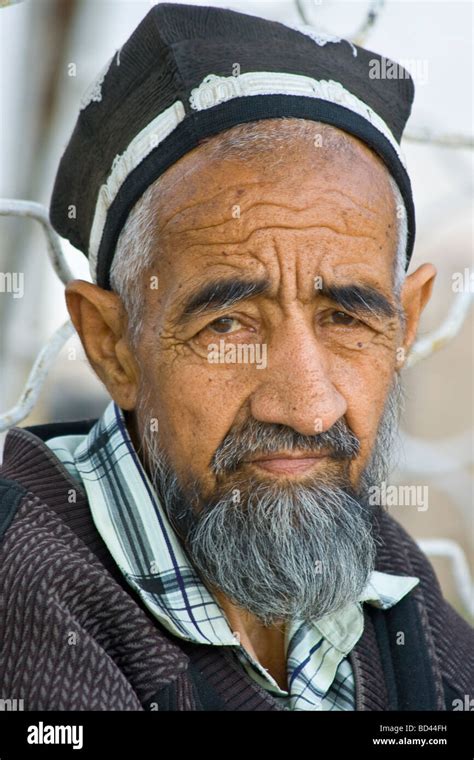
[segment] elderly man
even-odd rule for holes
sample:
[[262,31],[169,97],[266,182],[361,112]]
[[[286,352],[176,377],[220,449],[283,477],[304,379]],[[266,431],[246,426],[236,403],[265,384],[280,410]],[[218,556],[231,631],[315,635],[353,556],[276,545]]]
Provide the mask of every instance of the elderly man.
[[0,683],[3,697],[24,699],[26,709],[99,710],[452,710],[470,694],[474,675],[472,630],[443,598],[429,561],[374,495],[388,475],[401,401],[400,375],[433,285],[435,269],[428,263],[406,276],[415,234],[412,194],[399,143],[414,97],[410,77],[382,81],[371,76],[376,55],[341,40],[223,9],[162,4],[153,8],[85,97],[75,130],[60,164],[51,206],[52,225],[89,257],[93,282],[71,281],[66,290],[68,308],[91,365],[112,399],[100,419],[11,430],[7,438],[1,476],[1,597],[9,612],[1,618]]

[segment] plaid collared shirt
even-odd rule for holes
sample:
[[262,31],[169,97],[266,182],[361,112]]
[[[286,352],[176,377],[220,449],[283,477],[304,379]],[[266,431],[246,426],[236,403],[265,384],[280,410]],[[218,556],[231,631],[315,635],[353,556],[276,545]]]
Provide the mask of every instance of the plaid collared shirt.
[[247,652],[230,628],[224,612],[195,571],[171,525],[130,439],[122,411],[112,400],[88,435],[61,436],[51,439],[46,443],[71,474],[85,489],[95,525],[124,576],[156,618],[174,635],[192,642],[231,647],[245,671],[289,710],[355,710],[355,690],[352,669],[348,656],[363,632],[363,602],[385,609],[394,605],[418,584],[418,578],[373,572],[358,601],[335,613],[310,624],[295,620],[287,628],[285,636],[288,690],[282,690],[267,670]]

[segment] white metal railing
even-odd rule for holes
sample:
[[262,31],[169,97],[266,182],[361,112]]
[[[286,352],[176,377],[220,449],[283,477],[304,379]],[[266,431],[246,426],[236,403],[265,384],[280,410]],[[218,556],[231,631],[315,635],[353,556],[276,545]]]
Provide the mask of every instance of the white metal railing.
[[[19,423],[31,413],[37,401],[46,378],[60,351],[75,331],[69,319],[56,331],[37,355],[24,387],[16,403],[8,410],[0,414],[0,433]],[[65,284],[75,278],[65,258],[60,239],[51,225],[46,207],[41,204],[35,202],[13,199],[0,199],[0,216],[10,216],[30,218],[39,222],[46,238],[48,256],[55,272],[61,281]]]
[[47,251],[52,265],[59,278],[64,284],[73,279],[74,275],[67,264],[59,237],[51,225],[46,207],[39,203],[29,201],[14,199],[0,199],[0,215],[22,217],[33,219],[39,222],[45,235],[47,244]]
[[439,538],[435,539],[419,539],[417,542],[424,553],[432,557],[440,557],[448,559],[451,564],[454,581],[459,596],[465,608],[472,617],[474,617],[474,586],[471,577],[467,560],[463,551],[458,543],[453,540],[444,538]]
[[69,319],[59,328],[55,331],[46,344],[37,355],[22,392],[16,404],[0,416],[0,433],[17,424],[30,414],[36,403],[48,373],[52,367],[61,349],[75,332],[74,327]]

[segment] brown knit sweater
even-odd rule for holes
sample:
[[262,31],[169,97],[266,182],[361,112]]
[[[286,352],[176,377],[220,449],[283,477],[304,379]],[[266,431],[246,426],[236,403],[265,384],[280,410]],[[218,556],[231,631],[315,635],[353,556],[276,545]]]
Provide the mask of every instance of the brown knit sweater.
[[[0,469],[0,699],[23,699],[25,710],[283,710],[270,694],[248,676],[229,648],[186,643],[163,628],[125,581],[93,523],[85,494],[40,438],[47,439],[44,428],[36,434],[27,429],[13,428],[6,438],[3,464]],[[453,700],[472,696],[474,680],[474,632],[444,599],[430,563],[400,525],[384,512],[375,526],[380,540],[376,568],[380,571],[418,576],[422,582],[396,606],[384,611],[364,605],[365,629],[350,657],[355,677],[357,710],[453,710]],[[87,431],[94,420],[62,425],[61,434]],[[77,495],[76,502],[70,500],[73,490]],[[399,632],[406,634],[401,646]]]

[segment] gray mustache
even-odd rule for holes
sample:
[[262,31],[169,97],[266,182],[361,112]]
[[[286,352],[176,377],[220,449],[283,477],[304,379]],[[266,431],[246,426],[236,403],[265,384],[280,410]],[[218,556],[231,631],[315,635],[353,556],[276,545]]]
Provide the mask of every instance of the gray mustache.
[[343,419],[337,420],[329,430],[311,436],[301,434],[291,428],[281,424],[264,424],[251,418],[242,428],[228,433],[214,455],[211,462],[211,468],[215,475],[219,475],[233,472],[238,468],[242,461],[250,455],[260,454],[264,455],[278,452],[282,450],[296,450],[309,453],[324,450],[335,459],[353,459],[360,451],[360,441],[350,429]]

